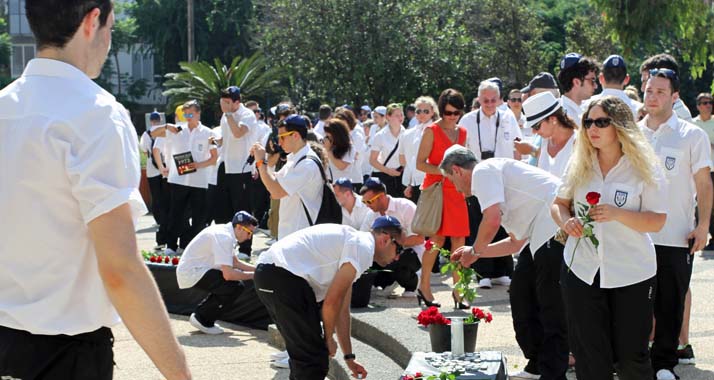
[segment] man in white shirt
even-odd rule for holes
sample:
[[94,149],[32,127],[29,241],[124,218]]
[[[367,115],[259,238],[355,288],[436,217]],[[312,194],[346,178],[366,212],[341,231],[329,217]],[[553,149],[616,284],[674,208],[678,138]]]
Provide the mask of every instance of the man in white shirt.
[[[457,248],[452,255],[452,260],[460,260],[464,266],[469,266],[481,258],[488,257],[499,257],[519,251],[528,242],[528,248],[522,251],[519,260],[528,260],[535,269],[535,276],[518,283],[515,277],[510,289],[510,295],[516,338],[529,363],[522,371],[510,377],[522,379],[564,379],[568,366],[568,350],[565,312],[559,282],[564,247],[553,238],[558,228],[550,215],[550,207],[561,182],[557,177],[523,162],[500,158],[484,161],[478,164],[473,153],[462,147],[455,146],[448,149],[440,165],[440,169],[448,179],[452,181],[458,190],[468,196],[473,194],[480,200],[483,216],[474,245]],[[501,224],[511,237],[491,244]]]
[[326,104],[320,106],[318,114],[319,120],[316,124],[313,130],[318,140],[318,141],[322,140],[325,136],[324,126],[326,121],[332,117],[333,111],[331,107]]
[[[680,82],[677,73],[671,69],[659,68],[650,71],[645,90],[645,105],[650,113],[638,124],[660,158],[668,180],[669,201],[665,203],[667,210],[667,217],[664,227],[659,232],[651,234],[655,247],[657,259],[657,288],[655,296],[654,313],[656,321],[654,342],[651,351],[652,365],[658,380],[673,380],[676,376],[672,370],[678,363],[676,352],[682,323],[685,299],[692,273],[692,255],[706,245],[712,207],[711,153],[709,140],[705,132],[696,126],[677,117],[673,110],[673,103],[678,98]],[[698,210],[698,223],[695,228],[695,205]]]
[[421,259],[425,250],[424,243],[424,236],[411,232],[411,226],[416,210],[416,205],[408,199],[400,198],[394,198],[386,193],[386,187],[377,177],[370,177],[360,190],[362,202],[372,211],[366,215],[360,229],[367,232],[379,216],[391,216],[403,222],[406,230],[406,237],[401,244],[406,248],[399,256],[398,260],[387,266],[374,265],[376,269],[387,269],[391,272],[382,271],[378,273],[373,284],[384,289],[396,282],[405,289],[401,297],[416,297],[416,292],[419,282],[418,272],[421,268]]
[[280,199],[279,209],[278,240],[294,232],[312,225],[317,218],[323,195],[323,182],[320,171],[321,160],[305,141],[308,130],[306,121],[302,116],[293,114],[282,120],[278,126],[278,143],[288,155],[286,164],[277,172],[269,169],[265,162],[266,155],[265,148],[257,142],[252,149],[261,180],[270,194],[272,199]]
[[[254,279],[258,294],[284,339],[290,357],[291,379],[324,379],[328,372],[328,357],[335,355],[337,345],[333,336],[335,332],[348,367],[355,378],[366,378],[368,372],[357,362],[351,346],[350,329],[350,302],[353,283],[375,262],[385,267],[397,258],[403,234],[400,222],[392,217],[386,216],[376,219],[370,232],[357,231],[347,226],[328,224],[306,228],[278,241],[259,257]],[[324,302],[321,309],[318,302]]]
[[367,216],[371,211],[362,201],[362,197],[354,192],[354,184],[347,178],[343,177],[335,181],[333,185],[335,196],[342,209],[343,216],[342,223],[344,225],[348,225],[359,230]]
[[416,118],[416,107],[414,104],[410,104],[406,106],[405,111],[405,118],[407,122],[406,128],[410,129],[418,124],[418,120]]
[[[641,83],[641,90],[644,95],[647,82],[650,76],[650,70],[660,68],[664,68],[672,70],[678,74],[679,72],[679,65],[675,58],[671,55],[662,53],[648,58],[640,65]],[[691,112],[681,99],[678,97],[673,104],[673,109],[677,116],[682,119],[691,122],[692,118]]]
[[561,59],[558,80],[564,93],[561,99],[562,105],[568,116],[575,121],[578,126],[581,126],[582,111],[581,106],[582,102],[592,96],[597,88],[599,66],[597,62],[591,58],[583,56],[577,53],[569,53]]
[[166,243],[166,234],[168,222],[168,189],[161,171],[164,167],[163,161],[160,154],[157,161],[154,150],[162,137],[153,138],[149,132],[159,127],[161,123],[161,114],[154,111],[149,116],[150,125],[148,130],[143,133],[140,139],[140,148],[147,154],[146,167],[146,174],[151,194],[151,211],[158,228],[155,236],[156,244],[156,249],[161,249]]
[[[711,149],[712,157],[714,160],[714,118],[712,118],[712,109],[714,102],[714,97],[709,93],[700,93],[697,97],[697,109],[699,113],[698,116],[693,119],[693,123],[703,129],[707,134],[709,138]],[[710,223],[709,233],[712,237],[704,250],[714,250],[714,223]],[[714,170],[710,173],[714,181]]]
[[[0,183],[0,208],[6,221],[23,221],[4,224],[0,233],[0,377],[4,379],[51,379],[104,380],[113,378],[113,339],[110,327],[123,322],[142,348],[146,351],[164,377],[174,380],[191,378],[183,352],[172,333],[167,314],[155,282],[138,254],[134,223],[146,210],[138,190],[140,171],[138,143],[128,112],[108,93],[90,79],[99,76],[109,51],[114,17],[112,2],[108,0],[63,2],[32,0],[25,2],[27,19],[37,42],[37,58],[30,61],[20,78],[0,91],[0,160],[4,167]],[[32,255],[27,254],[27,243],[33,246]]]
[[180,260],[176,270],[177,281],[180,289],[197,288],[209,293],[207,297],[201,301],[195,310],[190,316],[189,322],[201,332],[211,335],[223,334],[223,329],[215,323],[235,300],[240,296],[244,289],[243,280],[252,280],[255,267],[238,260],[233,253],[234,245],[251,240],[253,232],[258,223],[256,219],[246,211],[237,212],[230,223],[211,225],[202,230],[191,242],[187,247]]
[[630,83],[630,77],[627,71],[625,60],[620,55],[611,55],[603,62],[602,69],[599,75],[599,81],[604,90],[601,93],[590,98],[582,103],[582,111],[586,111],[590,103],[604,96],[612,95],[620,99],[627,104],[632,111],[634,117],[636,121],[638,117],[638,112],[643,104],[632,99],[624,92],[624,88]]

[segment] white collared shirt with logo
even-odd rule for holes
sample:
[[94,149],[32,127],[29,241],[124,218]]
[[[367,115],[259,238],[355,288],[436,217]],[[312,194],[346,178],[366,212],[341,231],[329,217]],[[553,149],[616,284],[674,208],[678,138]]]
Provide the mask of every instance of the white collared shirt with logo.
[[224,113],[220,122],[223,139],[222,154],[226,174],[250,173],[252,169],[252,164],[245,164],[249,156],[249,152],[253,144],[259,140],[259,127],[254,112],[248,108],[241,104],[238,110],[231,114],[239,126],[246,126],[249,132],[237,139],[233,134],[227,120],[227,117]]
[[214,269],[220,270],[223,265],[232,267],[234,255],[233,250],[237,241],[232,223],[214,224],[203,229],[199,234],[194,237],[184,251],[176,271],[176,276],[179,288],[182,289],[193,287],[209,270]]
[[123,106],[76,67],[57,60],[37,58],[30,61],[20,77],[0,92],[0,208],[4,222],[0,232],[0,326],[46,335],[76,335],[119,323],[120,319],[108,295],[98,270],[97,253],[90,237],[88,225],[97,218],[125,204],[130,206],[133,219],[137,219],[147,211],[139,192],[140,166],[138,139],[129,114]]
[[652,238],[656,245],[676,247],[688,247],[687,235],[695,229],[696,188],[693,175],[703,168],[711,168],[711,158],[710,143],[707,135],[702,129],[695,125],[679,118],[673,113],[671,117],[655,131],[646,126],[649,117],[645,117],[639,124],[642,131],[654,149],[659,158],[668,182],[669,199],[666,203],[667,209],[667,220],[661,231],[652,234]]
[[156,177],[161,175],[159,170],[152,162],[153,148],[155,147],[157,138],[152,141],[151,137],[149,136],[149,132],[144,132],[141,137],[139,141],[140,146],[141,150],[147,154],[146,165],[145,169],[147,178],[151,178]]
[[[389,155],[395,147],[401,135],[405,132],[405,128],[400,126],[400,132],[396,137],[391,133],[391,129],[388,125],[374,135],[371,144],[371,151],[373,152],[377,151],[379,154],[377,159],[380,163],[388,168],[395,169],[400,167],[398,149],[398,146],[391,158]],[[375,167],[372,171],[379,172]],[[385,164],[385,162],[388,157],[390,159]]]
[[561,105],[566,113],[566,115],[574,121],[578,127],[582,127],[582,123],[581,120],[583,112],[581,105],[577,103],[568,97],[564,95],[560,97]]
[[372,266],[375,248],[375,241],[371,232],[360,232],[351,227],[335,224],[322,224],[303,229],[279,240],[258,258],[257,264],[272,264],[306,280],[315,294],[317,302],[323,301],[336,274],[344,264],[349,264],[357,271],[353,283],[367,270]]
[[560,179],[545,171],[523,162],[505,158],[493,158],[479,163],[473,168],[471,188],[472,194],[478,198],[482,211],[497,204],[501,211],[501,224],[507,232],[511,233],[519,240],[530,239],[530,249],[533,254],[544,244],[555,235],[558,228],[550,215],[550,209],[557,190],[561,183]]
[[[514,144],[515,138],[522,138],[521,130],[513,113],[508,110],[504,112],[499,110],[489,117],[479,110],[466,113],[459,122],[459,125],[467,129],[467,138],[466,147],[472,151],[480,161],[482,152],[479,148],[479,124],[480,124],[481,148],[484,151],[494,151],[494,157],[514,158],[515,146]],[[497,121],[500,117],[497,136],[495,137]],[[476,122],[480,112],[480,123]]]
[[190,152],[194,162],[202,162],[207,160],[211,157],[210,150],[217,150],[216,146],[209,144],[209,138],[214,136],[213,131],[204,125],[199,123],[197,127],[192,130],[185,124],[177,134],[167,130],[166,134],[166,138],[171,147],[171,155],[166,158],[169,171],[168,182],[173,184],[197,188],[207,189],[212,168],[208,167],[199,168],[196,172],[180,175],[178,173],[174,156],[181,153]]
[[404,155],[406,160],[406,164],[403,171],[402,184],[405,186],[421,186],[425,177],[425,173],[416,168],[416,162],[419,148],[422,138],[424,129],[435,122],[430,120],[425,123],[416,125],[416,126],[405,131],[400,137],[400,145],[397,154]]
[[[576,276],[587,284],[592,285],[595,277],[599,270],[601,288],[617,288],[632,285],[653,277],[656,272],[656,260],[654,247],[650,234],[639,232],[617,221],[594,223],[593,233],[599,242],[597,251],[589,239],[583,237],[579,244],[577,238],[568,237],[564,253],[564,258],[567,265],[572,264],[571,269]],[[586,204],[586,196],[588,192],[597,192],[601,194],[599,204],[605,204],[631,211],[644,212],[667,213],[668,190],[660,167],[655,168],[657,174],[654,183],[648,184],[641,180],[627,156],[622,156],[616,165],[610,170],[604,179],[596,156],[592,158],[594,172],[587,184],[575,189],[573,203],[575,209],[580,208],[579,203]],[[563,199],[569,199],[560,189],[558,196]],[[573,253],[577,244],[577,251]]]
[[[411,226],[416,210],[416,205],[411,201],[405,198],[395,198],[385,194],[389,200],[388,208],[384,215],[394,217],[400,222],[404,229],[407,237],[417,235],[411,230]],[[372,224],[381,214],[370,210],[363,221],[360,230],[365,231],[370,231]],[[406,246],[404,247],[413,249],[421,261],[425,248],[423,243],[413,246]]]
[[317,164],[307,157],[295,165],[299,159],[307,155],[320,159],[307,144],[297,152],[288,155],[286,164],[275,175],[277,181],[289,196],[281,198],[279,210],[280,215],[278,229],[278,238],[282,239],[294,232],[310,226],[303,207],[304,203],[314,224],[318,215],[322,200],[323,181]]

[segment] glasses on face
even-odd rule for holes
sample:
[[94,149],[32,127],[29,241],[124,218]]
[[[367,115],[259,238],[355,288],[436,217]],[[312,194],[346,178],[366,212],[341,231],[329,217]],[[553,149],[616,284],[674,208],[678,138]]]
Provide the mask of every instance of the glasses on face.
[[486,104],[497,103],[498,99],[496,98],[492,98],[490,99],[483,99],[483,101],[479,101],[483,104]]
[[583,126],[585,129],[589,129],[593,124],[598,128],[605,128],[611,125],[611,123],[612,119],[610,118],[604,117],[606,118],[600,118],[592,119],[588,118],[584,120]]
[[582,79],[585,81],[588,81],[592,83],[594,85],[592,86],[597,86],[597,78],[595,77],[589,77],[591,78],[586,77]]
[[253,231],[247,227],[239,224],[238,226],[249,235],[249,236],[253,234]]
[[416,112],[416,114],[425,114],[427,115],[431,113],[431,110],[429,109],[418,109],[414,112]]
[[454,116],[459,116],[461,115],[463,111],[462,110],[459,110],[455,111],[445,111],[443,112],[443,116],[449,117]]
[[653,69],[649,71],[649,73],[650,77],[657,76],[663,76],[671,80],[678,80],[678,76],[676,72],[670,69],[662,68],[656,68],[658,69]]
[[371,205],[372,204],[380,197],[385,193],[379,193],[372,198],[368,200],[363,199],[362,202],[367,205]]
[[184,118],[192,118],[194,117],[194,113],[183,113]]
[[714,101],[710,100],[703,100],[696,103],[699,105],[713,105],[714,103]]
[[509,98],[508,100],[511,102],[521,103],[522,101],[522,99],[520,98]]
[[541,121],[540,121],[531,127],[533,131],[539,131],[541,127],[541,125],[543,121],[542,119]]
[[295,131],[289,131],[287,132],[286,132],[278,134],[278,139],[282,140],[283,139],[293,134],[298,133]]

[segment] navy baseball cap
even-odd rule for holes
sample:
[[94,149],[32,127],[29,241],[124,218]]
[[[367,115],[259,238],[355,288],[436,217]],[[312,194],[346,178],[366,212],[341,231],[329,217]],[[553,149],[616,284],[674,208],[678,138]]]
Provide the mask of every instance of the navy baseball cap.
[[161,120],[161,115],[157,112],[155,111],[151,113],[149,117],[150,120],[153,121]]
[[381,216],[376,218],[372,224],[371,229],[376,230],[374,229],[394,228],[402,229],[402,225],[397,218],[390,216]]
[[499,89],[499,92],[502,93],[503,91],[503,83],[501,79],[497,77],[493,77],[486,80],[497,85]]
[[233,226],[240,224],[243,225],[250,224],[256,226],[258,225],[258,220],[249,213],[245,211],[239,211],[233,216],[232,221]]
[[360,194],[364,194],[366,191],[373,190],[379,191],[386,192],[386,187],[379,178],[375,177],[369,177],[364,183],[361,189],[360,190]]
[[353,188],[353,184],[350,179],[349,179],[345,177],[341,177],[334,182],[334,186],[335,185],[346,188],[351,189]]
[[307,123],[305,119],[302,115],[293,114],[288,116],[281,122],[281,125],[290,126],[296,128],[302,128],[307,129],[308,127]]
[[533,89],[537,88],[552,89],[558,89],[557,83],[553,75],[547,72],[541,72],[534,77],[529,83],[528,85],[520,90],[521,93],[530,93]]
[[603,67],[608,68],[622,68],[626,69],[626,66],[624,58],[619,55],[611,55],[603,62]]
[[561,70],[570,68],[571,67],[577,64],[582,57],[582,55],[577,53],[568,53],[562,58],[560,62],[560,66]]

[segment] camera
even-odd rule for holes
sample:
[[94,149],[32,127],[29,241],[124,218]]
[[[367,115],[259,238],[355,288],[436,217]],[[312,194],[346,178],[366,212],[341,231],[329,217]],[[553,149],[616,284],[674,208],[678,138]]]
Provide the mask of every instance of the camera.
[[493,151],[484,151],[482,152],[481,153],[481,160],[485,160],[496,157],[495,156],[495,152]]

